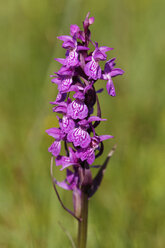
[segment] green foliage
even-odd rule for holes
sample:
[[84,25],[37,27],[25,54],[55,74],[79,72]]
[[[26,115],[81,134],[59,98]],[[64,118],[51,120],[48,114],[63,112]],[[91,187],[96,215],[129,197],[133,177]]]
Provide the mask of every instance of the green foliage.
[[[35,248],[71,247],[70,242],[58,224],[59,219],[63,226],[68,226],[72,236],[76,238],[77,223],[61,208],[53,190],[49,173],[50,159],[47,149],[51,142],[44,130],[57,125],[56,117],[51,111],[48,101],[55,100],[56,87],[51,85],[49,75],[58,69],[59,65],[52,59],[64,55],[56,36],[69,33],[69,24],[80,24],[89,10],[95,18],[95,24],[91,27],[94,40],[98,40],[100,45],[107,45],[116,49],[108,54],[118,58],[117,65],[126,71],[123,77],[114,79],[117,94],[116,98],[109,97],[106,91],[100,99],[103,109],[103,118],[108,118],[109,122],[103,123],[97,133],[113,134],[116,138],[112,141],[105,141],[105,155],[116,142],[118,147],[109,165],[101,188],[90,202],[88,247],[103,248],[156,248],[165,248],[165,242],[165,168],[164,164],[165,138],[165,120],[164,97],[165,93],[164,72],[165,57],[164,52],[165,37],[164,26],[164,13],[165,3],[161,1],[118,0],[114,1],[103,0],[97,3],[93,0],[60,0],[35,1],[29,0],[6,0],[1,3],[0,14],[0,25],[1,29],[0,42],[0,73],[1,77],[0,92],[0,155],[1,159],[0,168],[0,248]],[[64,202],[71,208],[71,194],[60,190]],[[97,88],[106,86],[101,81]],[[60,173],[56,170],[57,178],[61,177]]]

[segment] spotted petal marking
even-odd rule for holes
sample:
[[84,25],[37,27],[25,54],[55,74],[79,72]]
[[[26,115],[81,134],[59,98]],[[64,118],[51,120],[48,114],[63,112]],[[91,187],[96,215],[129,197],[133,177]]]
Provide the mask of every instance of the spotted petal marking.
[[62,122],[60,124],[61,129],[66,133],[67,133],[71,130],[74,129],[75,125],[74,121],[66,116],[65,114],[62,119]]
[[95,158],[95,156],[94,149],[90,147],[89,147],[85,149],[80,148],[77,152],[77,157],[81,159],[82,161],[87,160],[87,161],[90,165],[94,162]]
[[79,63],[78,57],[78,53],[74,50],[73,50],[71,51],[70,51],[68,56],[65,61],[65,63],[66,67],[77,66]]
[[73,82],[72,77],[68,77],[68,78],[63,79],[59,85],[59,91],[63,93],[69,92],[68,91],[72,83]]
[[83,119],[87,117],[88,113],[88,108],[82,101],[77,99],[77,100],[74,101],[68,105],[67,114],[73,118],[74,119]]
[[58,156],[60,152],[61,148],[61,141],[54,141],[50,147],[49,146],[48,151],[52,153],[53,156]]
[[91,140],[91,138],[89,134],[87,133],[89,132],[87,132],[79,127],[80,128],[76,128],[70,131],[67,136],[67,140],[70,142],[73,142],[74,146],[79,146],[83,148],[85,148],[90,144]]
[[101,69],[98,63],[99,62],[96,62],[93,58],[91,61],[86,64],[84,70],[86,74],[86,75],[95,80],[96,80],[101,77]]

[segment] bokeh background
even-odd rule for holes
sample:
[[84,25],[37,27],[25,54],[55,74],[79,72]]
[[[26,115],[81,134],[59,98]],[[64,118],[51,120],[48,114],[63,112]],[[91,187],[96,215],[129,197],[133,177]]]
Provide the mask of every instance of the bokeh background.
[[[118,77],[114,79],[117,94],[116,98],[109,97],[106,91],[100,97],[102,108],[103,117],[110,120],[99,127],[98,133],[114,134],[115,140],[105,141],[105,150],[103,160],[110,149],[116,142],[118,146],[106,172],[102,186],[90,202],[89,216],[88,247],[100,248],[165,248],[165,242],[165,127],[165,110],[164,106],[165,96],[165,34],[164,30],[165,22],[164,12],[165,2],[160,0],[117,0],[113,1],[107,0],[98,1],[94,0],[48,0],[42,1],[34,0],[0,1],[0,52],[1,56],[0,63],[0,248],[7,248],[57,248],[71,247],[71,243],[61,228],[59,222],[76,238],[77,223],[60,206],[52,187],[49,171],[50,161],[50,155],[47,151],[47,148],[53,140],[45,134],[45,129],[58,125],[48,101],[54,100],[57,92],[57,87],[51,84],[49,75],[59,69],[59,65],[52,58],[64,56],[64,52],[56,36],[69,33],[69,24],[79,24],[82,28],[82,21],[89,10],[95,18],[95,22],[91,27],[92,39],[102,45],[114,47],[113,51],[108,53],[110,57],[117,56],[117,65],[126,71],[123,77]],[[71,194],[60,190],[63,199],[67,206],[72,207]],[[99,81],[97,87],[105,87],[105,82]],[[57,176],[61,177],[57,169]]]

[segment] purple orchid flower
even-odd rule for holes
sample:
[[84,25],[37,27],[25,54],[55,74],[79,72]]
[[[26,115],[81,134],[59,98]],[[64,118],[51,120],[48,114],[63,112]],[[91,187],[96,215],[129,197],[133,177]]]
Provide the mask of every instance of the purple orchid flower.
[[71,84],[72,86],[73,81],[72,76],[59,76],[57,77],[56,77],[51,80],[52,82],[57,84],[58,85],[58,89],[61,94],[63,93],[67,93],[70,88]]
[[87,105],[82,102],[84,101],[82,101],[78,99],[74,101],[69,104],[67,110],[67,114],[73,118],[74,119],[83,119],[87,117],[88,113],[88,109]]
[[65,68],[75,67],[79,65],[78,52],[77,54],[76,49],[72,49],[74,50],[67,52],[66,57],[67,55],[66,59],[65,59],[60,58],[54,59],[63,65],[67,67]]
[[56,161],[56,166],[61,165],[62,165],[61,171],[62,170],[72,165],[73,167],[73,165],[80,166],[78,162],[78,157],[77,159],[76,153],[70,146],[69,149],[69,157],[67,156],[57,156]]
[[50,147],[49,146],[48,151],[52,153],[53,156],[58,156],[60,154],[61,148],[61,141],[54,141]]
[[88,62],[85,66],[84,70],[87,76],[88,76],[92,79],[96,80],[101,78],[101,69],[98,62],[101,60],[103,61],[106,60],[107,57],[106,52],[111,50],[114,48],[106,47],[99,47],[98,49],[98,43],[96,43],[96,47],[94,51],[90,57],[85,60],[88,60],[89,58],[90,62]]
[[91,138],[91,141],[88,147],[84,148],[81,148],[77,150],[77,157],[81,159],[81,161],[83,161],[87,160],[88,164],[92,165],[95,159],[95,150],[99,148],[99,144],[104,140],[109,139],[114,137],[110,135],[102,135],[100,136],[96,136]]
[[115,64],[115,62],[114,62],[116,58],[114,58],[106,62],[103,75],[102,74],[102,79],[107,80],[107,84],[106,87],[109,95],[114,96],[116,96],[115,89],[112,79],[112,77],[115,77],[119,75],[121,75],[125,72],[122,69],[118,68],[114,68]]
[[[80,29],[78,25],[74,24],[70,26],[70,34],[73,38],[74,37],[80,32]],[[76,36],[76,38],[77,38],[77,37]]]
[[67,49],[66,55],[66,59],[60,58],[54,59],[63,65],[67,67],[66,68],[74,67],[79,65],[78,53],[76,52],[77,48],[77,43],[76,39],[73,38],[69,36],[63,35],[65,36],[61,36],[57,37],[59,39],[63,41],[63,45],[61,46],[66,49]]
[[49,135],[56,139],[57,140],[53,142],[53,144],[49,147],[48,151],[52,153],[53,156],[58,156],[61,150],[61,140],[64,138],[65,134],[64,135],[63,131],[58,128],[51,128],[45,131],[49,134],[47,135]]
[[64,115],[62,119],[59,120],[59,124],[61,128],[62,131],[67,134],[70,130],[74,129],[75,125],[75,124],[74,120],[70,118],[66,115]]
[[84,130],[80,127],[76,128],[72,130],[68,133],[67,138],[68,142],[73,142],[73,143],[75,147],[79,146],[83,148],[86,148],[89,144],[91,142],[91,138],[88,132]]
[[[77,67],[79,64],[79,56],[78,51],[84,51],[89,50],[89,48],[85,46],[79,45],[74,37],[66,36],[65,35],[63,36],[56,37],[59,39],[63,41],[63,43],[62,47],[66,49],[67,49],[66,55],[66,59],[60,58],[54,59],[57,61],[67,68],[73,67]],[[73,32],[73,29],[72,30]]]

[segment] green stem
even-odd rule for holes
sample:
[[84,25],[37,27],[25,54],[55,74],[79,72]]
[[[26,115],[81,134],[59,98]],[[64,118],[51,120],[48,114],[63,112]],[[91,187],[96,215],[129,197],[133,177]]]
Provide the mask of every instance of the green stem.
[[81,199],[81,221],[79,221],[78,228],[78,248],[86,248],[87,238],[87,228],[88,212],[88,197],[86,193],[82,192]]

